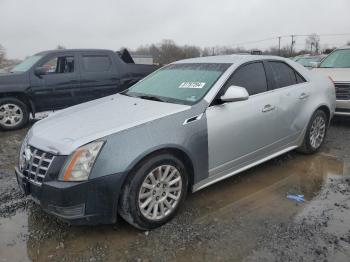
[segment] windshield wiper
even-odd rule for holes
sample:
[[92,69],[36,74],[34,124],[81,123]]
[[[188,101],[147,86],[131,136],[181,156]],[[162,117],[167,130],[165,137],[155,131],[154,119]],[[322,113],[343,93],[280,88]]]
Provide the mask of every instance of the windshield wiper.
[[156,101],[163,102],[167,102],[167,101],[156,96],[146,95],[139,95],[141,96],[136,96],[143,99],[144,99]]

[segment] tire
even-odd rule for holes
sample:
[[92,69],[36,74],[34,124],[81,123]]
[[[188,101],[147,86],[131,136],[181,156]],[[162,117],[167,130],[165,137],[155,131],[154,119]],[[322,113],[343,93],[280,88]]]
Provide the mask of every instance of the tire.
[[0,99],[0,129],[5,131],[10,130],[14,130],[19,129],[23,127],[28,123],[29,119],[29,112],[28,108],[23,102],[16,98],[4,98]]
[[325,112],[321,110],[317,110],[312,116],[307,128],[302,146],[297,150],[299,151],[306,154],[311,154],[317,152],[324,142],[327,133],[328,123],[328,118]]
[[[180,159],[168,153],[163,153],[145,159],[136,167],[135,171],[131,172],[122,190],[119,205],[119,213],[122,218],[135,227],[142,230],[149,230],[160,226],[171,220],[176,214],[186,197],[188,184],[188,174],[184,165]],[[164,178],[160,179],[159,173]],[[154,179],[152,183],[152,174]],[[147,188],[143,186],[147,184]],[[179,180],[175,183],[173,182]],[[175,196],[176,200],[173,198]]]

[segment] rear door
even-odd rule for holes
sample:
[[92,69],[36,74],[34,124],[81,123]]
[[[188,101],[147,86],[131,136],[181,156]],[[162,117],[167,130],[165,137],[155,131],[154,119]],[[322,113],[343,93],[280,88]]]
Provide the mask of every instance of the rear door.
[[305,126],[305,116],[301,115],[303,114],[307,102],[310,97],[310,92],[308,89],[308,83],[298,72],[285,62],[281,61],[267,61],[265,64],[268,72],[268,76],[274,84],[274,88],[278,98],[278,101],[276,105],[276,110],[279,124],[276,128],[275,133],[282,144],[286,144],[291,143],[297,139]]
[[120,82],[116,66],[110,56],[109,52],[82,52],[79,56],[80,60],[81,76],[81,86],[79,92],[76,93],[76,100],[80,103],[95,99],[117,93]]
[[206,110],[208,127],[209,162],[210,176],[216,177],[220,177],[250,163],[262,158],[272,151],[274,146],[275,138],[274,131],[276,123],[276,115],[275,106],[277,100],[273,90],[269,90],[264,67],[263,62],[253,62],[240,67],[234,72],[221,91],[218,96],[219,97],[225,92],[228,87],[232,85],[245,87],[250,95],[247,101],[240,101],[221,104],[216,102]]

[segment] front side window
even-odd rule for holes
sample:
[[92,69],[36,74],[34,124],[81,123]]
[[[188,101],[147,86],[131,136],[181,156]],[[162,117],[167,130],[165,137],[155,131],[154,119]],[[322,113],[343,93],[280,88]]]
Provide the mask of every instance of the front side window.
[[260,62],[254,62],[256,63],[251,63],[243,66],[237,69],[232,76],[228,81],[224,87],[228,87],[232,85],[246,88],[249,94],[249,95],[253,95],[265,92],[267,91],[267,83],[266,76],[263,64]]
[[12,69],[11,72],[25,72],[29,70],[32,66],[42,58],[42,56],[38,55],[33,56],[29,57],[19,64]]
[[300,82],[304,82],[302,78],[289,66],[283,62],[271,61],[269,62],[268,62],[271,68],[273,74],[274,80],[276,84],[276,88],[280,88],[292,85],[294,85]]
[[74,57],[72,56],[58,56],[60,57],[55,57],[51,59],[42,65],[46,72],[46,74],[54,74],[73,73],[74,71]]
[[324,68],[350,68],[350,49],[339,49],[341,50],[337,50],[328,55],[321,63],[319,67]]
[[228,69],[231,64],[219,63],[186,63],[182,64],[173,64],[166,66],[150,75],[130,88],[125,92],[123,94],[131,96],[140,97],[146,99],[156,100],[184,104],[194,104],[202,99],[224,72]]
[[83,65],[84,71],[89,72],[102,72],[109,71],[111,64],[110,58],[106,55],[84,55],[83,58]]

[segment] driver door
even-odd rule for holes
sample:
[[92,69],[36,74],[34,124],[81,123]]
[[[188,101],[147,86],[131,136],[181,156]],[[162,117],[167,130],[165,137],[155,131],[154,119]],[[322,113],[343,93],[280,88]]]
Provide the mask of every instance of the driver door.
[[220,97],[228,87],[232,85],[244,87],[246,88],[250,96],[248,100],[212,105],[206,111],[208,127],[209,165],[209,175],[214,178],[218,178],[226,175],[246,165],[264,157],[273,150],[275,141],[274,128],[276,117],[276,105],[277,99],[273,91],[269,91],[264,66],[262,62],[253,62],[239,67],[233,74],[223,88]]
[[47,73],[39,77],[33,74],[32,83],[32,90],[34,101],[40,111],[45,110],[53,110],[68,107],[76,104],[75,100],[74,93],[80,86],[80,76],[78,70],[76,54],[71,53],[61,53],[58,55],[53,55],[44,60],[39,66],[44,67]]

